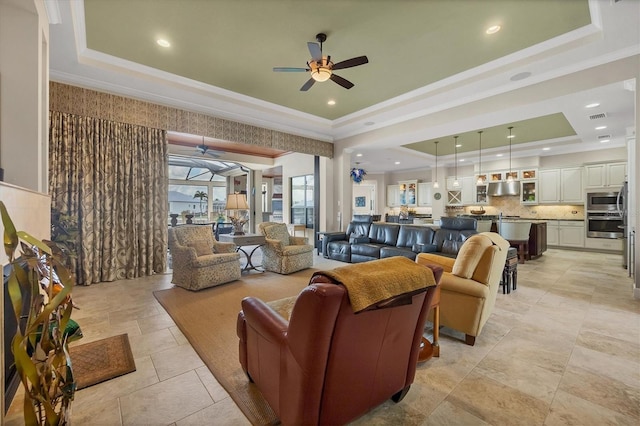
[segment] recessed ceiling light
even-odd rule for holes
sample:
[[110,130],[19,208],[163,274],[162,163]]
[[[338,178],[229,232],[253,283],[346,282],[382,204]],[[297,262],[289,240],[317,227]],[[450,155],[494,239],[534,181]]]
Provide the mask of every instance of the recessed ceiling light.
[[400,161],[394,161],[396,162],[393,164],[398,165],[400,164]]
[[496,157],[501,157],[505,154],[503,154],[499,153],[501,154],[496,154]]
[[551,149],[549,147],[545,147],[541,149],[544,151],[547,151]]
[[334,100],[330,100],[326,103],[331,106],[336,104],[336,101]]
[[463,162],[466,160],[464,159],[460,159],[459,162]]
[[357,157],[361,157],[364,155],[361,153],[357,153],[356,155]]
[[601,142],[599,143],[605,143],[610,142],[610,139],[604,139],[599,141]]
[[493,25],[486,29],[486,34],[494,34],[501,30],[501,26],[499,25]]
[[461,144],[457,144],[456,146],[455,144],[456,148],[460,148],[462,145]]
[[366,126],[370,126],[375,124],[375,122],[371,121],[367,121],[369,122],[365,122],[364,125]]
[[585,108],[594,108],[600,106],[600,104],[598,103],[592,103],[587,105],[586,104]]
[[158,39],[156,41],[159,46],[167,48],[171,46],[170,42],[164,39]]
[[599,126],[594,129],[596,130],[602,130],[607,128],[607,126],[606,126],[602,125],[604,126]]

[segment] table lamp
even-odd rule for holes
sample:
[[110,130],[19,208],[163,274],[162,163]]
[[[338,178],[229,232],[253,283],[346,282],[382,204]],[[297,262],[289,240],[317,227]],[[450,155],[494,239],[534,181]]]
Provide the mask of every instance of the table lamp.
[[231,211],[237,211],[236,215],[229,214],[228,216],[230,220],[233,225],[234,231],[234,235],[245,235],[243,230],[244,224],[249,220],[244,215],[243,211],[249,209],[246,198],[246,194],[233,193],[235,194],[228,194],[226,204],[226,210]]

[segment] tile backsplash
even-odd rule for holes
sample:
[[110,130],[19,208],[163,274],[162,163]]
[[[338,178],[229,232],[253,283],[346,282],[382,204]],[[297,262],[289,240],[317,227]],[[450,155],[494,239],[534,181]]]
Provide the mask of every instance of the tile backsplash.
[[[518,196],[505,196],[503,197],[492,197],[490,200],[491,205],[483,206],[488,215],[497,215],[501,213],[504,215],[517,216],[528,218],[543,219],[570,219],[583,220],[585,217],[585,210],[584,205],[521,205]],[[478,210],[481,206],[468,206],[464,208],[464,214],[471,214],[470,210]]]

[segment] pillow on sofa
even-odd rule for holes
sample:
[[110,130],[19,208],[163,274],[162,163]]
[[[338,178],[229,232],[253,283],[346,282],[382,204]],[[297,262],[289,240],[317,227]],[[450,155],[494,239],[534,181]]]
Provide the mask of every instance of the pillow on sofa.
[[266,238],[269,239],[277,240],[281,242],[283,246],[289,246],[290,244],[288,229],[286,224],[276,224],[274,225],[268,226],[264,228],[264,233]]
[[491,239],[483,235],[477,234],[468,238],[463,244],[459,251],[452,269],[452,274],[464,278],[471,278],[480,260],[488,247],[493,245]]
[[188,246],[194,248],[198,257],[201,256],[209,255],[213,254],[213,250],[212,248],[206,240],[195,240],[188,244]]

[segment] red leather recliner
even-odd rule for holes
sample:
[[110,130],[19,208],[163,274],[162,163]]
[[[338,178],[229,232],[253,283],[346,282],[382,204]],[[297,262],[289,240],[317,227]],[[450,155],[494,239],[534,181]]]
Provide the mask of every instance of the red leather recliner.
[[[417,293],[406,293],[357,313],[352,310],[346,288],[326,276],[316,275],[296,299],[289,322],[259,299],[248,297],[243,300],[238,319],[238,335],[240,339],[240,361],[243,369],[254,383],[284,425],[317,424],[336,425],[346,423],[362,415],[391,397],[397,403],[404,397],[414,379],[421,338],[435,286],[424,289]],[[434,272],[435,283],[439,282],[443,269],[434,265],[428,267]],[[372,281],[371,285],[381,285]]]

